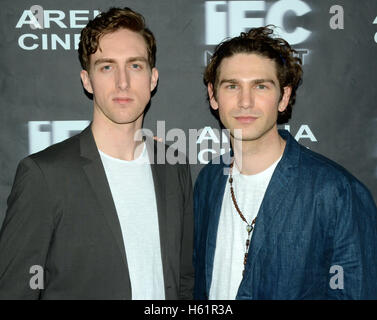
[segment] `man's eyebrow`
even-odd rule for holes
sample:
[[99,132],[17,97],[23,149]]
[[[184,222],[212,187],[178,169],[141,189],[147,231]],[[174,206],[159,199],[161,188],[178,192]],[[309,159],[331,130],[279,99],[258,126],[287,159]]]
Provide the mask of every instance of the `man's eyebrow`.
[[252,81],[255,84],[267,83],[265,82],[269,83],[274,84],[272,85],[276,86],[276,82],[274,80],[270,79],[256,79]]
[[239,82],[235,79],[222,79],[219,84],[220,85],[222,85],[224,83],[228,83],[235,84]]
[[[99,58],[94,62],[94,66],[99,65],[97,64],[108,63],[116,63],[116,60],[111,58]],[[141,56],[134,56],[136,57],[131,57],[125,61],[128,63],[138,61],[148,63],[148,61],[145,57]]]
[[106,63],[114,63],[115,61],[114,59],[108,58],[101,58],[97,59],[94,63],[94,67],[95,66],[99,64]]
[[[274,80],[270,79],[255,79],[251,81],[254,84],[269,83],[274,84],[272,85],[276,86],[276,82]],[[224,83],[236,84],[240,82],[239,81],[235,79],[222,79],[219,84],[220,85],[222,85]]]
[[132,57],[128,59],[127,58],[127,62],[132,62],[139,61],[143,62],[148,63],[148,62],[147,58],[146,58],[142,56],[135,56],[137,57]]

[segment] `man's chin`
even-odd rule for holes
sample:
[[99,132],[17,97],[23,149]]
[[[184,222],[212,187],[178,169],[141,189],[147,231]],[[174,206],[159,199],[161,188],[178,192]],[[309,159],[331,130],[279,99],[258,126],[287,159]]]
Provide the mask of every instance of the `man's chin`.
[[249,136],[242,136],[244,137],[238,138],[234,137],[234,140],[242,142],[253,141],[255,141],[259,139],[259,137]]
[[277,129],[276,123],[275,123],[270,126],[260,127],[261,126],[256,126],[245,128],[234,128],[230,129],[230,134],[234,140],[245,142],[248,141],[255,141],[260,139],[266,136],[266,137],[270,135],[274,129],[275,128]]
[[111,116],[107,117],[109,120],[115,124],[121,125],[125,125],[135,123],[141,120],[142,121],[143,114],[139,115],[133,115],[135,116],[130,115],[124,116],[126,115],[120,116],[122,115],[115,116]]
[[256,133],[245,132],[245,130],[239,129],[234,129],[236,130],[231,130],[230,133],[233,139],[239,141],[252,141],[256,140],[261,136]]

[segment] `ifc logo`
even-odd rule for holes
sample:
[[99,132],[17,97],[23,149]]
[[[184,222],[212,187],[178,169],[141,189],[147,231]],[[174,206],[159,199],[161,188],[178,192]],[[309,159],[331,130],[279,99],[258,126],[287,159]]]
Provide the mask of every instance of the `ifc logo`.
[[224,38],[237,36],[240,32],[253,27],[260,27],[270,24],[276,25],[280,28],[279,35],[292,45],[298,44],[307,40],[310,36],[312,32],[301,26],[296,26],[294,30],[288,31],[283,28],[285,17],[288,12],[297,17],[306,15],[312,11],[309,5],[305,2],[301,0],[280,0],[267,7],[267,1],[206,1],[205,5],[206,33],[206,45],[215,45],[221,42]]

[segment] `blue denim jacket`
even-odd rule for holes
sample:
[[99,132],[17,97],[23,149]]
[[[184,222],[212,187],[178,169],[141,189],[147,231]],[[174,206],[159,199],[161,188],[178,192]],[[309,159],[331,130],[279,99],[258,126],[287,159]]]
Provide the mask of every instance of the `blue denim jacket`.
[[[279,130],[279,134],[287,141],[284,153],[274,172],[261,205],[251,241],[245,273],[235,299],[377,299],[377,210],[373,198],[365,186],[343,168],[330,160],[298,144],[287,131]],[[210,163],[199,173],[194,190],[195,229],[194,265],[195,269],[194,299],[208,299],[212,276],[218,224],[227,177],[223,169],[229,166],[229,160],[225,165],[223,156],[219,164]]]

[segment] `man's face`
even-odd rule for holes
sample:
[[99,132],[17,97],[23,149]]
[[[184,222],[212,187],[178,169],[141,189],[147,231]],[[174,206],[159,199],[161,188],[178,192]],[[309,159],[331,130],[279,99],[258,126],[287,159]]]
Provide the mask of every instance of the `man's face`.
[[249,141],[258,140],[274,129],[277,130],[277,122],[278,111],[284,111],[288,104],[291,91],[290,87],[285,87],[280,100],[280,88],[275,63],[274,61],[256,54],[249,54],[239,53],[228,58],[224,58],[219,66],[220,70],[216,97],[213,96],[213,88],[210,83],[208,86],[211,107],[216,110],[219,110],[220,119],[224,126],[229,129],[232,136],[237,139],[240,137],[234,137],[234,129],[242,129],[242,141]]
[[127,29],[121,29],[111,33],[107,34],[100,38],[99,45],[97,51],[90,56],[90,68],[89,73],[83,69],[81,72],[81,78],[84,86],[87,91],[93,94],[94,102],[94,119],[98,121],[109,121],[118,124],[125,124],[137,121],[141,124],[144,111],[150,99],[151,93],[156,86],[158,78],[158,72],[154,67],[151,71],[148,61],[147,47],[145,41],[141,35]]

